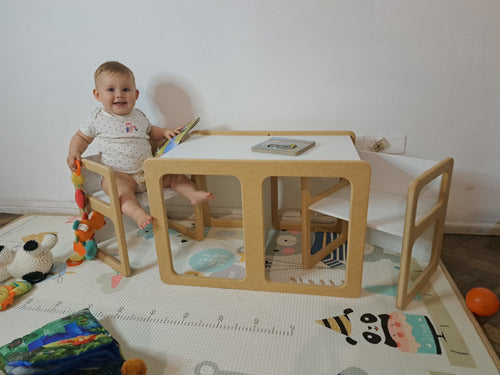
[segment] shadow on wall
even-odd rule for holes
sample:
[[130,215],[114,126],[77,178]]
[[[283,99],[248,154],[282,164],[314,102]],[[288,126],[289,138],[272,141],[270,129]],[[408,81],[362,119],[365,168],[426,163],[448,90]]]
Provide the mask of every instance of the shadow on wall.
[[174,128],[185,124],[191,121],[197,116],[193,113],[192,102],[188,92],[178,85],[171,82],[161,82],[155,87],[154,94],[154,100],[162,119],[161,123],[163,123],[166,128]]
[[[197,108],[196,101],[195,90],[187,83],[183,82],[179,83],[179,79],[175,79],[175,77],[162,77],[162,79],[157,79],[156,83],[153,87],[154,99],[154,103],[158,112],[158,119],[164,128],[172,128],[187,124],[195,118],[203,115],[199,113],[195,113],[193,108]],[[232,176],[218,176],[213,178],[208,175],[208,184],[211,190],[219,199],[215,202],[211,203],[211,211],[217,216],[231,214],[234,210],[241,211],[241,187],[238,180]],[[186,203],[185,198],[179,196],[169,200],[169,215],[174,218],[182,219],[188,217],[192,214],[192,210],[189,206],[186,210]],[[161,144],[154,144],[154,148],[159,147]],[[222,128],[212,128],[211,129],[225,130]]]

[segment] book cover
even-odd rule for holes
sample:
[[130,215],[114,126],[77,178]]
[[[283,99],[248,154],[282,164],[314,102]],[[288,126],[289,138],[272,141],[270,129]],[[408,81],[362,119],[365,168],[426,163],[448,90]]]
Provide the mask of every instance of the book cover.
[[155,157],[159,157],[166,153],[184,141],[189,137],[191,131],[194,127],[201,119],[198,117],[189,123],[183,126],[180,133],[173,138],[165,140],[167,141],[160,147],[159,147],[155,154]]
[[278,137],[273,137],[269,139],[253,146],[252,146],[251,150],[255,152],[271,153],[287,155],[295,156],[300,154],[309,149],[315,145],[315,141],[304,140],[298,139],[293,139]]

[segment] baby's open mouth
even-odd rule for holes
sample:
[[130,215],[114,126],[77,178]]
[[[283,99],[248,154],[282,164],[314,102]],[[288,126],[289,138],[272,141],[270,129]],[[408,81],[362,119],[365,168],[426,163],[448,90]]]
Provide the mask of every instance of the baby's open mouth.
[[126,104],[126,102],[115,102],[114,105],[116,105],[121,106]]

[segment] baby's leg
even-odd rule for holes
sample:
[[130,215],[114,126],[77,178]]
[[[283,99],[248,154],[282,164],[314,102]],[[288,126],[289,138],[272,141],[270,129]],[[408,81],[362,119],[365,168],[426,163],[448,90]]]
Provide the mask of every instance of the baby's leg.
[[185,197],[190,200],[191,204],[196,205],[215,198],[214,194],[204,191],[196,190],[196,186],[193,181],[184,175],[178,174],[174,175],[165,175],[163,178],[163,187],[171,187],[172,189]]
[[[125,215],[132,218],[137,224],[140,229],[143,229],[152,222],[152,218],[139,204],[135,195],[137,184],[135,180],[129,175],[125,173],[114,171],[121,208],[121,212]],[[103,180],[102,186],[104,191],[109,195],[109,185]]]

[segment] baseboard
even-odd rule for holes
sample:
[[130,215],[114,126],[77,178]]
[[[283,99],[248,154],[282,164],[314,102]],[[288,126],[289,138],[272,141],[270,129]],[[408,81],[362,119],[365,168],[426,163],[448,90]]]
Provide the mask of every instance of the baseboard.
[[52,214],[75,215],[79,215],[79,210],[74,201],[45,201],[23,200],[16,200],[0,199],[0,213],[21,214]]
[[452,222],[446,222],[444,232],[450,234],[460,234],[481,235],[485,235],[500,236],[500,223],[474,223]]
[[[46,201],[24,200],[16,200],[0,199],[0,212],[14,214],[53,214],[78,215],[79,211],[74,201]],[[455,222],[451,221],[445,223],[445,233],[454,234],[487,235],[491,235],[500,236],[500,223],[475,223]],[[189,206],[173,204],[169,206],[169,216],[175,217],[184,217],[189,216],[191,212]],[[236,208],[216,206],[211,204],[211,213],[215,216],[221,216],[241,213],[241,208],[237,207]],[[300,217],[298,210],[283,210],[280,214],[284,220],[296,220]]]
[[[32,214],[70,215],[79,216],[79,210],[74,201],[45,201],[23,200],[16,200],[0,199],[0,213],[27,215]],[[169,204],[168,209],[168,216],[177,219],[189,217],[193,211],[187,204]],[[237,214],[241,213],[241,208],[220,207],[214,206],[211,209],[211,213],[216,217]]]

